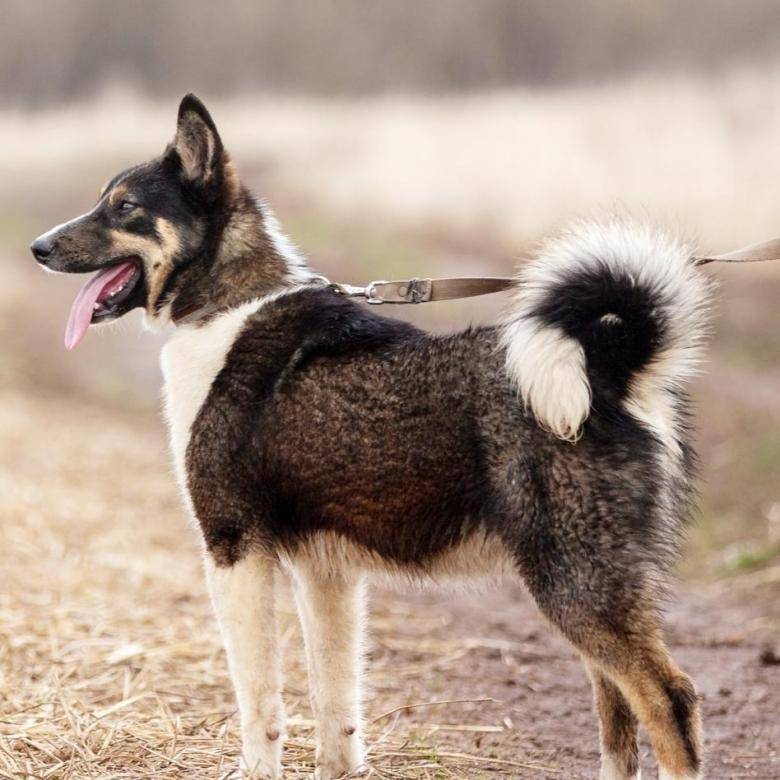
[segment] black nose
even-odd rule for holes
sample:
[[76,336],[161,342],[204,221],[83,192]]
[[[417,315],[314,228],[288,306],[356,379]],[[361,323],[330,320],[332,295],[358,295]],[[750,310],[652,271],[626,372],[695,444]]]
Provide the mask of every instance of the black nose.
[[43,261],[51,255],[55,248],[56,244],[55,240],[44,235],[35,239],[30,246],[32,253],[39,262]]

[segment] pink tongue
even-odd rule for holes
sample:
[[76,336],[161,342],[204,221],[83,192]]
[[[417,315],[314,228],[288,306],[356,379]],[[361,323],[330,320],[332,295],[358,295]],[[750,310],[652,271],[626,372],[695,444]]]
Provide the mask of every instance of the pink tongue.
[[65,334],[65,346],[68,350],[72,350],[79,344],[90,325],[95,303],[105,298],[110,290],[120,286],[131,278],[135,272],[136,267],[134,262],[127,262],[111,267],[99,272],[88,281],[79,292],[71,308]]

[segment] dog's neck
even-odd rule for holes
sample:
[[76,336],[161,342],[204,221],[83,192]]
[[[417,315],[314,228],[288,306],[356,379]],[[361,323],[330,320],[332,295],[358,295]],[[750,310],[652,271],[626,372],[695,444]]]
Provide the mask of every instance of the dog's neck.
[[212,245],[204,246],[203,257],[194,261],[182,274],[181,284],[171,307],[171,316],[175,323],[181,320],[194,321],[205,319],[282,289],[309,281],[314,276],[302,257],[281,231],[270,207],[260,202],[245,188],[241,187],[232,206],[225,215],[223,225]]

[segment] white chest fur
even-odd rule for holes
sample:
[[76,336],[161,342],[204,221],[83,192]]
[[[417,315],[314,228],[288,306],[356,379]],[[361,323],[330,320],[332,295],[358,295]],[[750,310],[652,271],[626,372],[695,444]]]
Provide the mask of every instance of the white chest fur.
[[161,355],[161,365],[164,378],[164,410],[169,429],[170,444],[179,485],[187,498],[185,459],[191,428],[215,378],[224,366],[228,352],[249,316],[269,301],[279,297],[278,293],[245,304],[217,317],[203,326],[186,325],[179,328],[163,348]]

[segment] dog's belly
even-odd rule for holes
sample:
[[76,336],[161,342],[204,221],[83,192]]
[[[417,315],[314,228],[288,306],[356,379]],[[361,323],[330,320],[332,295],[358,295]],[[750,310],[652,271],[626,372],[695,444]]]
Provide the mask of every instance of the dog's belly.
[[469,533],[466,537],[431,556],[417,562],[398,562],[332,531],[316,531],[294,548],[280,551],[282,562],[290,569],[310,569],[321,575],[336,575],[349,571],[359,571],[374,575],[387,582],[400,581],[420,585],[432,585],[463,584],[477,587],[517,576],[517,567],[511,552],[497,535],[480,528]]

